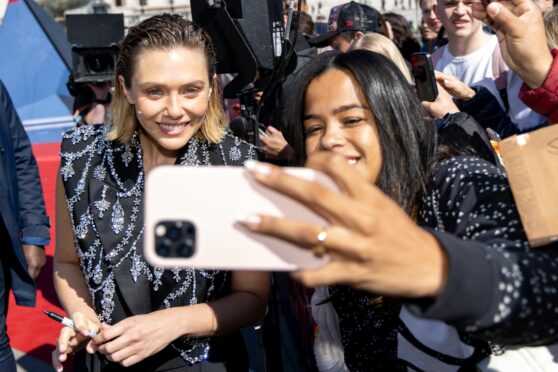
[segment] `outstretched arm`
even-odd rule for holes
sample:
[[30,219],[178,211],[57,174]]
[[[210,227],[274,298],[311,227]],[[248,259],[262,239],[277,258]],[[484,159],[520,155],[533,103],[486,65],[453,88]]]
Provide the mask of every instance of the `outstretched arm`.
[[490,24],[498,37],[503,57],[507,65],[521,77],[529,88],[533,89],[542,86],[550,70],[553,58],[546,43],[546,38],[542,14],[539,7],[531,0],[501,0],[492,2],[485,8],[481,1],[473,4],[473,16]]

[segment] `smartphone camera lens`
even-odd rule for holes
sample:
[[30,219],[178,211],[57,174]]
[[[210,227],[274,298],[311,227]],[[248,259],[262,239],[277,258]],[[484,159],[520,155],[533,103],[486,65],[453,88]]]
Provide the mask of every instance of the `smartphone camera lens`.
[[163,257],[168,257],[170,253],[170,247],[166,244],[162,243],[164,244],[161,244],[157,245],[156,252],[157,250],[157,254]]
[[196,229],[194,225],[187,221],[163,221],[155,226],[155,244],[157,254],[162,257],[170,257],[189,258],[194,254],[196,242]]
[[169,227],[166,234],[166,237],[172,241],[176,241],[176,240],[180,239],[181,235],[181,230],[179,226],[175,225]]
[[187,242],[183,243],[181,243],[178,248],[178,252],[177,252],[179,257],[186,258],[191,257],[193,253],[193,246]]

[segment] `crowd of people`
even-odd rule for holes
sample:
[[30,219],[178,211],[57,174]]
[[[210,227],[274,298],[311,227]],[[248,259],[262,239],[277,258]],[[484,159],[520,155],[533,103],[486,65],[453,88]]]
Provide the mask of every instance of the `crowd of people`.
[[[75,326],[62,328],[51,358],[55,370],[62,371],[71,353],[76,371],[248,371],[249,360],[240,330],[265,318],[270,292],[270,273],[161,268],[152,266],[143,258],[143,201],[146,175],[156,166],[243,166],[255,181],[308,207],[327,222],[323,225],[259,214],[240,217],[238,223],[251,232],[287,241],[330,260],[323,267],[292,272],[292,277],[306,288],[314,326],[312,371],[410,371],[529,370],[529,358],[519,359],[514,351],[529,347],[547,348],[558,342],[558,243],[534,249],[529,243],[504,169],[489,140],[529,132],[558,122],[558,13],[548,1],[502,0],[486,3],[468,0],[420,0],[422,41],[415,40],[406,18],[353,1],[331,8],[327,31],[317,34],[310,16],[301,14],[295,23],[297,64],[273,98],[263,101],[267,130],[259,132],[260,149],[230,133],[216,65],[216,49],[207,33],[181,15],[155,15],[130,28],[120,45],[110,102],[110,121],[102,123],[96,114],[63,135],[56,195],[56,245],[53,280],[60,303]],[[45,261],[43,247],[49,242],[48,224],[29,141],[5,90],[0,84],[2,145],[0,232],[13,249],[2,251],[0,273],[2,284],[0,371],[16,371],[5,329],[6,293],[12,288],[19,305],[34,305],[33,280]],[[414,86],[411,56],[419,51],[431,53],[439,95],[434,102],[420,101]],[[337,190],[287,174],[282,166],[305,166],[323,172],[337,185]],[[558,369],[558,354],[539,362],[538,368]],[[106,93],[98,103],[108,108]]]

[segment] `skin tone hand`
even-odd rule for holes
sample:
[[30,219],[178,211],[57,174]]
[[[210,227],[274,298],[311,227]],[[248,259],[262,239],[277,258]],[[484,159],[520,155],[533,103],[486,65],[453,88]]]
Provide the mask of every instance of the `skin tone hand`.
[[293,149],[287,142],[284,138],[283,133],[272,126],[268,126],[265,132],[260,132],[259,138],[261,143],[261,148],[267,158],[276,159],[281,159],[288,160],[292,158],[293,154]]
[[553,58],[547,46],[543,19],[539,7],[531,0],[502,0],[489,3],[486,9],[480,1],[473,4],[472,11],[473,17],[486,22],[492,26],[497,35],[504,60],[508,66],[518,74],[531,89],[539,87],[543,84],[550,69]]
[[104,105],[96,103],[93,103],[94,107],[88,112],[84,119],[85,122],[89,124],[97,124],[104,123],[105,121],[105,114],[106,110]]
[[23,244],[22,246],[23,250],[28,266],[28,270],[29,274],[34,281],[42,269],[46,262],[46,256],[44,248],[35,245]]
[[449,113],[456,113],[460,111],[454,102],[451,96],[437,80],[437,85],[439,94],[434,102],[423,101],[422,104],[425,109],[432,115],[437,118],[443,117]]
[[[292,275],[307,286],[342,284],[380,294],[404,297],[424,297],[435,296],[443,290],[447,276],[447,258],[434,237],[415,223],[397,204],[368,182],[342,157],[329,153],[317,153],[309,156],[307,166],[322,172],[331,177],[340,189],[340,193],[334,192],[319,184],[287,175],[278,167],[262,163],[251,163],[249,167],[255,179],[264,185],[302,203],[328,221],[330,225],[325,229],[327,236],[323,245],[329,254],[330,262],[321,268],[300,271]],[[252,215],[239,222],[252,231],[276,237],[293,243],[304,249],[309,249],[317,244],[317,236],[325,227],[298,221],[259,215]]]
[[98,351],[106,355],[108,360],[119,363],[126,367],[134,364],[160,351],[180,336],[179,327],[176,326],[174,313],[181,309],[173,308],[131,317],[125,319],[113,325],[101,324],[101,332],[92,340],[98,345]]
[[446,92],[450,94],[454,98],[460,100],[466,100],[472,98],[476,95],[476,91],[471,88],[467,85],[452,75],[446,74],[441,72],[435,71],[435,75],[437,83],[443,87]]
[[[84,118],[84,121],[89,124],[97,124],[104,123],[106,118],[105,117],[106,107],[102,104],[94,102],[93,107]],[[96,99],[106,101],[110,90],[110,85],[107,83],[101,83],[99,84],[86,84],[91,88],[95,95]]]
[[52,362],[53,366],[57,372],[63,371],[63,364],[67,359],[68,354],[78,351],[85,346],[88,353],[92,354],[96,352],[97,348],[90,337],[88,335],[90,331],[95,331],[99,330],[99,324],[98,320],[93,321],[85,317],[84,313],[75,312],[72,317],[75,326],[75,330],[69,327],[65,327],[61,329],[59,337],[57,341],[56,349],[52,353]]

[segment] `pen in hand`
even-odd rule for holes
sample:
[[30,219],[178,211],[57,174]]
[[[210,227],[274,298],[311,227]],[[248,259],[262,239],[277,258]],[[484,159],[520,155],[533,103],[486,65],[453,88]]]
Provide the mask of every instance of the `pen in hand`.
[[[61,315],[57,314],[56,313],[44,310],[44,313],[50,318],[54,320],[59,322],[65,326],[75,329],[75,327],[74,322],[70,319]],[[97,331],[89,329],[87,333],[87,336],[92,338],[96,336],[97,335]]]

